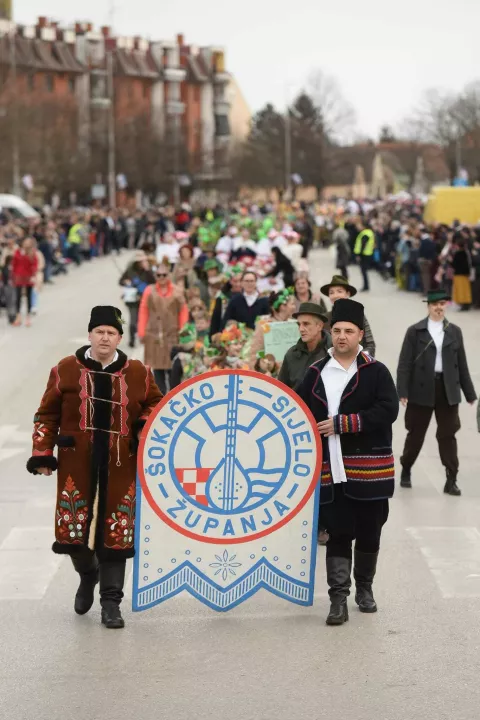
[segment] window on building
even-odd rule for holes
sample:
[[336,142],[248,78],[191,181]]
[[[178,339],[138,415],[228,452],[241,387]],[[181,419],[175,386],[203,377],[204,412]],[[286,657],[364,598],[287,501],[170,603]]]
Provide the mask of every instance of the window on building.
[[230,130],[229,119],[227,115],[215,115],[215,132],[216,136],[221,137],[230,136]]
[[53,75],[49,74],[47,74],[45,79],[47,91],[49,92],[53,92],[54,88],[54,80]]
[[75,78],[74,76],[69,76],[68,81],[68,85],[70,93],[74,94],[75,92],[76,87]]

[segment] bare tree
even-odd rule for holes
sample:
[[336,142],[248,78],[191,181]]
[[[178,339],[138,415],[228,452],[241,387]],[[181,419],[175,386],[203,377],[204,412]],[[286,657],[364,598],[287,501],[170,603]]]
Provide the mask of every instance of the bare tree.
[[336,79],[320,70],[315,70],[309,76],[307,83],[307,92],[312,98],[315,105],[321,112],[325,133],[332,141],[343,142],[351,139],[356,125],[355,109],[345,98]]

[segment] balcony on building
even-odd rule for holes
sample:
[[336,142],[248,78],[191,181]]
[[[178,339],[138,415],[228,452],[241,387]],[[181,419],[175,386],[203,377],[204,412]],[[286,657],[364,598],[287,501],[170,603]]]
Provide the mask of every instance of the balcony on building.
[[178,67],[177,68],[173,67],[164,67],[163,72],[165,81],[173,83],[181,83],[185,81],[187,72],[185,69]]

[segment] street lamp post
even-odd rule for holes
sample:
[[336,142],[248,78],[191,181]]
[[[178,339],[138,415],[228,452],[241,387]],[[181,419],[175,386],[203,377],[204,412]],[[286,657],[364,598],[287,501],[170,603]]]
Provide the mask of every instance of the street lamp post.
[[107,131],[108,153],[108,201],[111,208],[116,207],[116,183],[115,160],[115,125],[114,94],[113,71],[113,51],[111,47],[107,53],[107,82],[109,103],[108,112],[108,127]]
[[12,176],[13,192],[16,196],[21,194],[20,175],[19,143],[18,138],[18,111],[17,76],[16,54],[15,45],[15,29],[14,26],[9,34],[10,48],[11,81],[12,89]]
[[289,200],[291,194],[292,156],[291,129],[291,117],[288,102],[285,113],[285,143],[284,141],[285,149],[285,192]]

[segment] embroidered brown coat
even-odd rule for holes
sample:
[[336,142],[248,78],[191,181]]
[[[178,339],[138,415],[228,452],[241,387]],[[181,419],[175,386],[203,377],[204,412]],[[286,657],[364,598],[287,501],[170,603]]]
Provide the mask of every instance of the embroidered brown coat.
[[[96,361],[85,358],[85,346],[74,355],[65,358],[51,370],[46,390],[34,420],[33,451],[26,469],[35,474],[39,467],[58,468],[54,552],[73,555],[95,550],[100,560],[134,556],[134,538],[137,434],[162,396],[155,383],[150,369],[137,360],[129,360],[123,352],[118,351],[118,359],[105,369]],[[58,462],[52,453],[58,445]]]

